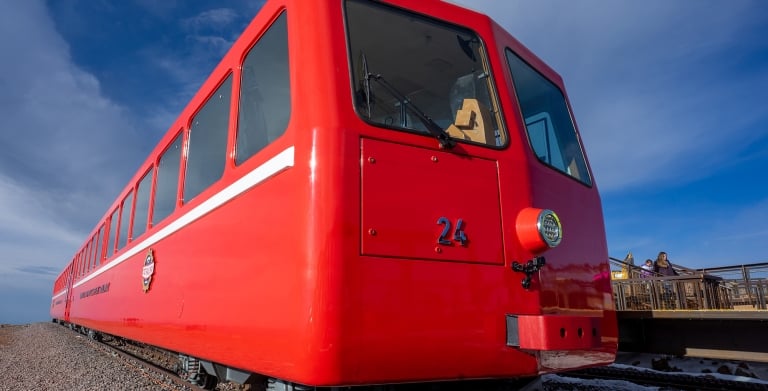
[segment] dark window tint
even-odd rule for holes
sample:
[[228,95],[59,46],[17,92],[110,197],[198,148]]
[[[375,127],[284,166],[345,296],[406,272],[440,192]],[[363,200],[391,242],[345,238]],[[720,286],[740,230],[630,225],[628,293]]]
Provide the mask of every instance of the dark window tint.
[[146,231],[148,218],[150,194],[152,181],[152,169],[139,181],[139,186],[136,192],[136,204],[134,216],[133,231],[133,238],[137,238]]
[[107,251],[107,258],[111,257],[114,251],[115,245],[117,240],[118,224],[118,216],[119,208],[113,212],[110,221],[111,221],[108,235],[109,235]]
[[559,88],[512,52],[507,49],[507,58],[521,110],[530,142],[535,153],[540,160],[556,169],[573,177],[588,185],[592,184],[587,170],[585,161],[569,111],[563,94]]
[[102,246],[104,226],[102,226],[99,230],[96,237],[96,260],[95,264],[96,266],[100,265],[103,258],[102,255]]
[[131,212],[133,197],[133,192],[130,192],[126,197],[123,202],[121,209],[121,221],[120,226],[118,248],[122,248],[129,242],[130,238],[129,228]]
[[240,164],[282,135],[286,128],[290,115],[290,94],[286,15],[282,14],[250,51],[243,62],[241,87],[236,156],[236,163]]
[[90,255],[90,265],[89,269],[92,270],[94,269],[97,263],[96,262],[96,242],[97,238],[94,236],[91,241],[89,252],[90,252],[89,257]]
[[231,74],[209,99],[193,119],[189,132],[189,143],[187,151],[187,160],[184,190],[184,202],[189,201],[212,184],[222,176],[226,161],[226,149],[230,108],[232,79]]
[[177,203],[178,186],[180,167],[182,135],[181,132],[174,140],[169,147],[163,154],[158,164],[158,170],[152,217],[152,222],[155,224],[161,221],[175,210]]
[[90,271],[92,264],[92,244],[93,238],[91,238],[91,239],[87,244],[85,248],[85,271],[86,273]]
[[492,146],[506,145],[506,135],[500,124],[492,77],[483,45],[478,35],[469,30],[384,5],[377,2],[351,0],[346,2],[347,27],[354,95],[357,113],[371,124],[424,133],[432,133],[442,129],[454,139]]

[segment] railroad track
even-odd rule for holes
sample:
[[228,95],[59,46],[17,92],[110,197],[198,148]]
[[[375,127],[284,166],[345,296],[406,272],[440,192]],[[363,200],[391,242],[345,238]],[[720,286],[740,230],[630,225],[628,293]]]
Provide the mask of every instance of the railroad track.
[[[179,377],[175,365],[175,356],[170,352],[165,351],[146,345],[105,334],[87,335],[93,347],[97,350],[117,358],[131,371],[138,376],[149,380],[157,386],[157,390],[172,391],[204,391],[204,389],[188,382]],[[230,388],[226,389],[235,390]]]

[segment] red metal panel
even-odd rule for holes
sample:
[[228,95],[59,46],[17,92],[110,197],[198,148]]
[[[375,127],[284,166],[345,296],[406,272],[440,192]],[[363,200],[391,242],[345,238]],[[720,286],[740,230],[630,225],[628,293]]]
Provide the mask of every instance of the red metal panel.
[[542,315],[538,316],[518,316],[520,348],[532,350],[564,350],[593,349],[601,346],[601,325],[602,317],[569,316],[559,315]]
[[[496,264],[503,264],[503,254],[497,167],[494,161],[473,157],[368,139],[362,139],[362,254],[404,258]],[[456,237],[457,229],[467,237],[464,245]]]

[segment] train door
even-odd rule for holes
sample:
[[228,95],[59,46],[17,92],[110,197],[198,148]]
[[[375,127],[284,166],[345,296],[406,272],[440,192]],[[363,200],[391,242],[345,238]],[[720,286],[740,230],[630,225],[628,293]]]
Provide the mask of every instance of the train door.
[[485,46],[475,31],[377,3],[351,0],[345,2],[353,89],[357,115],[373,128],[361,136],[362,182],[362,251],[362,255],[475,264],[504,265],[502,227],[497,158],[507,143]]

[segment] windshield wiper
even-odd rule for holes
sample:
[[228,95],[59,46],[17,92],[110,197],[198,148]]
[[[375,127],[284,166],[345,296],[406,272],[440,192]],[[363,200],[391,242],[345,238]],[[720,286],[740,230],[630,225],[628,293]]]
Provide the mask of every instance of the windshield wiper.
[[368,115],[370,116],[370,80],[376,81],[383,87],[395,98],[401,102],[401,108],[411,111],[426,128],[438,141],[442,149],[450,149],[456,145],[456,142],[447,134],[443,128],[421,110],[396,88],[392,85],[380,74],[374,74],[368,71],[367,61],[363,53],[362,62],[363,60],[364,83],[369,111]]

